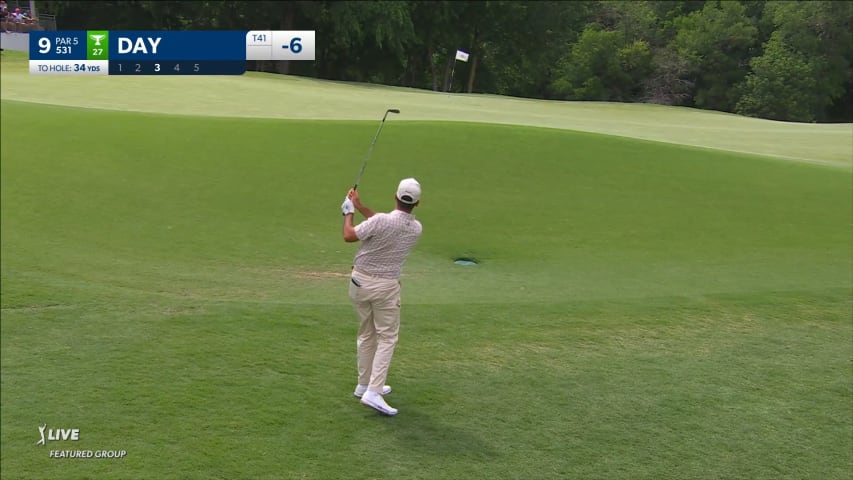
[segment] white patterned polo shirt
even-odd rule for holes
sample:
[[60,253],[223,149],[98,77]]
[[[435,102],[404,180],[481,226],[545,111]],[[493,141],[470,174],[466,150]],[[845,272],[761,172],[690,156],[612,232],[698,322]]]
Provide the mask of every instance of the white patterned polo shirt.
[[356,235],[361,242],[360,247],[355,256],[354,265],[355,269],[367,275],[387,279],[399,279],[403,264],[416,243],[422,232],[422,224],[411,214],[398,210],[388,213],[377,213],[359,224],[355,228]]

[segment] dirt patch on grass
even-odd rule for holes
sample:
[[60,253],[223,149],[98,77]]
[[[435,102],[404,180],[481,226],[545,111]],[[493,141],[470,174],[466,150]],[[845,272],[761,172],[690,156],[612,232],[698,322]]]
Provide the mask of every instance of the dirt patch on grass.
[[270,276],[285,277],[300,279],[318,279],[347,278],[350,274],[350,266],[343,266],[339,269],[331,270],[319,270],[297,269],[292,267],[270,266],[240,266],[240,270],[254,274],[258,274]]
[[36,304],[32,305],[17,305],[3,306],[0,310],[5,311],[39,311],[57,309],[68,309],[76,308],[80,307],[75,305],[57,304],[44,304],[42,305]]
[[345,278],[351,275],[347,272],[331,271],[297,271],[293,273],[293,276],[297,278]]

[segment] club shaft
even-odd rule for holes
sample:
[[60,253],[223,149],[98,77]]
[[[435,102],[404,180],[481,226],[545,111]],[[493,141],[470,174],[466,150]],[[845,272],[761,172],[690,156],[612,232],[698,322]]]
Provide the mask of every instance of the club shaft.
[[357,190],[358,185],[366,167],[368,161],[371,155],[377,140],[382,129],[385,121],[389,113],[399,113],[399,109],[388,109],[385,113],[378,129],[374,136],[369,148],[366,156],[363,162],[354,185],[353,189]]

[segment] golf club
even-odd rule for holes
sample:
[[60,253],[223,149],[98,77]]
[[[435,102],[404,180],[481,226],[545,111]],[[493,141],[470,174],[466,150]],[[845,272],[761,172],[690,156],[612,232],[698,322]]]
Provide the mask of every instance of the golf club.
[[364,171],[373,149],[387,117],[389,113],[397,114],[401,113],[399,109],[388,109],[383,117],[379,127],[372,141],[366,156],[359,172],[355,183],[353,189],[356,190]]

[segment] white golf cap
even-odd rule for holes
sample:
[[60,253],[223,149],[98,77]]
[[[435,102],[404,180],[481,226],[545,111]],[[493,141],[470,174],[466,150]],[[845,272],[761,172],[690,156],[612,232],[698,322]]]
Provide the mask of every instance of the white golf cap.
[[406,204],[412,205],[417,203],[421,196],[421,187],[418,181],[413,178],[407,178],[402,180],[399,184],[396,195],[397,199]]

